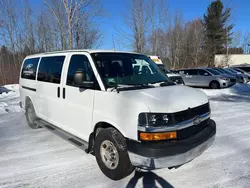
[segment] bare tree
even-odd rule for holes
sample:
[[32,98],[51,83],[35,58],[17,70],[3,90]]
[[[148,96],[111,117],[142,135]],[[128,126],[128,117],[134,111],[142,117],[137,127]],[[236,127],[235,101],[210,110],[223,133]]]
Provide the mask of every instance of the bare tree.
[[[80,30],[79,26],[83,24],[81,23],[83,19],[87,18],[88,19],[84,21],[89,21],[92,19],[89,19],[98,16],[102,12],[100,7],[98,7],[99,3],[99,0],[50,0],[50,4],[47,0],[43,0],[51,13],[53,14],[57,21],[61,37],[62,49],[72,49],[79,46],[80,38]],[[76,44],[74,44],[74,35],[75,33],[76,41],[75,39]],[[92,25],[90,21],[88,24]],[[74,29],[78,29],[75,32]],[[65,41],[68,39],[68,42]],[[93,38],[96,39],[96,37]],[[67,48],[66,46],[67,43]]]
[[32,11],[30,7],[29,0],[25,0],[23,15],[23,27],[24,43],[28,49],[28,54],[30,54],[35,51],[35,38],[34,29],[34,25],[33,18],[32,20],[33,15]]
[[75,24],[73,28],[74,39],[75,43],[75,48],[77,49],[81,48],[88,49],[98,45],[99,39],[100,41],[101,35],[100,30],[94,27],[94,22],[91,16],[82,11],[77,11],[76,14],[77,19]]
[[16,42],[17,32],[16,34],[17,28],[17,23],[18,25],[17,16],[15,10],[15,5],[13,1],[14,0],[9,0],[7,1],[0,1],[0,5],[1,17],[0,16],[1,22],[1,29],[0,33],[1,37],[10,48],[14,53],[16,50]]
[[244,53],[250,54],[250,32],[248,32],[250,31],[246,32],[243,36],[241,43],[241,45],[244,51]]
[[148,30],[149,16],[147,12],[148,9],[147,2],[146,0],[132,0],[130,4],[130,12],[128,17],[127,18],[126,16],[124,21],[131,31],[131,36],[133,43],[132,45],[135,50],[136,51],[142,53],[146,51],[146,37]]
[[150,19],[150,23],[151,27],[149,39],[150,43],[150,48],[153,54],[155,55],[159,54],[161,50],[159,47],[160,43],[160,39],[159,32],[162,31],[166,30],[168,26],[169,15],[168,8],[166,2],[167,1],[161,0],[157,1],[153,0],[150,0],[149,4],[150,10],[148,13]]
[[58,37],[57,31],[58,31],[56,24],[54,24],[54,20],[50,18],[50,16],[47,12],[43,10],[37,18],[37,31],[36,29],[37,35],[37,49],[39,52],[43,52],[57,50],[62,48],[59,45],[58,47],[58,42],[60,40],[60,36],[58,41]]
[[50,2],[47,1],[49,0],[44,0],[44,2],[48,9],[52,14],[56,20],[57,22],[58,30],[60,35],[61,49],[63,50],[67,49],[66,35],[66,31],[65,23],[66,17],[64,8],[62,3],[61,0],[50,0]]

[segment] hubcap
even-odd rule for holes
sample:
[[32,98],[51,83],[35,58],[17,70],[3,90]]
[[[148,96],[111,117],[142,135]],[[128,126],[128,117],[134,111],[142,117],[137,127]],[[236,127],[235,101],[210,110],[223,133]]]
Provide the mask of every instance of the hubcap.
[[212,88],[215,89],[217,88],[217,84],[216,83],[212,83]]
[[114,169],[118,166],[119,160],[119,155],[117,150],[113,143],[107,140],[106,140],[102,142],[100,149],[100,153],[102,160],[106,167],[113,170]]

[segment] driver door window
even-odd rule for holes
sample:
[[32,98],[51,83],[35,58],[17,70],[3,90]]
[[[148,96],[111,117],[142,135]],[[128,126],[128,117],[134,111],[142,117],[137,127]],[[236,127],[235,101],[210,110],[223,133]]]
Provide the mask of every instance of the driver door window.
[[198,71],[200,76],[211,76],[211,74],[204,70],[200,70]]
[[67,80],[67,84],[68,86],[79,87],[74,84],[74,76],[77,71],[82,71],[84,74],[85,78],[84,80],[88,82],[93,82],[96,88],[97,84],[98,85],[93,72],[92,68],[88,59],[85,55],[72,55],[69,66],[68,71]]

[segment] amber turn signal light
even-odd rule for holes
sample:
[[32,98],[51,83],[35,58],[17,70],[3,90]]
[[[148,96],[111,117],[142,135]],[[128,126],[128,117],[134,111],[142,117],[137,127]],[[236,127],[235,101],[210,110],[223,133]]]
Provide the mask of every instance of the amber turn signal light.
[[140,136],[140,140],[149,141],[166,140],[173,139],[177,138],[177,133],[175,132],[158,133],[148,133],[142,132],[138,135]]

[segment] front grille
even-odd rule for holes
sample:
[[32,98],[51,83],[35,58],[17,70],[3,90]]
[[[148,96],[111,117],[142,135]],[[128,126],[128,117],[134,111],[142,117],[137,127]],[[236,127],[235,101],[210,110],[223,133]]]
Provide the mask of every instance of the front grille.
[[177,84],[183,84],[183,80],[182,77],[176,76],[172,76],[174,77],[169,77],[171,81],[175,82]]
[[200,132],[206,128],[207,127],[208,127],[210,119],[208,119],[204,121],[197,125],[194,125],[190,127],[177,131],[177,140],[181,140],[186,139]]
[[196,117],[198,115],[200,115],[210,112],[209,102],[205,104],[194,108],[190,108],[186,110],[179,112],[173,114],[173,122],[174,124],[179,123],[184,121],[189,120]]
[[236,79],[230,79],[231,82],[236,82]]

